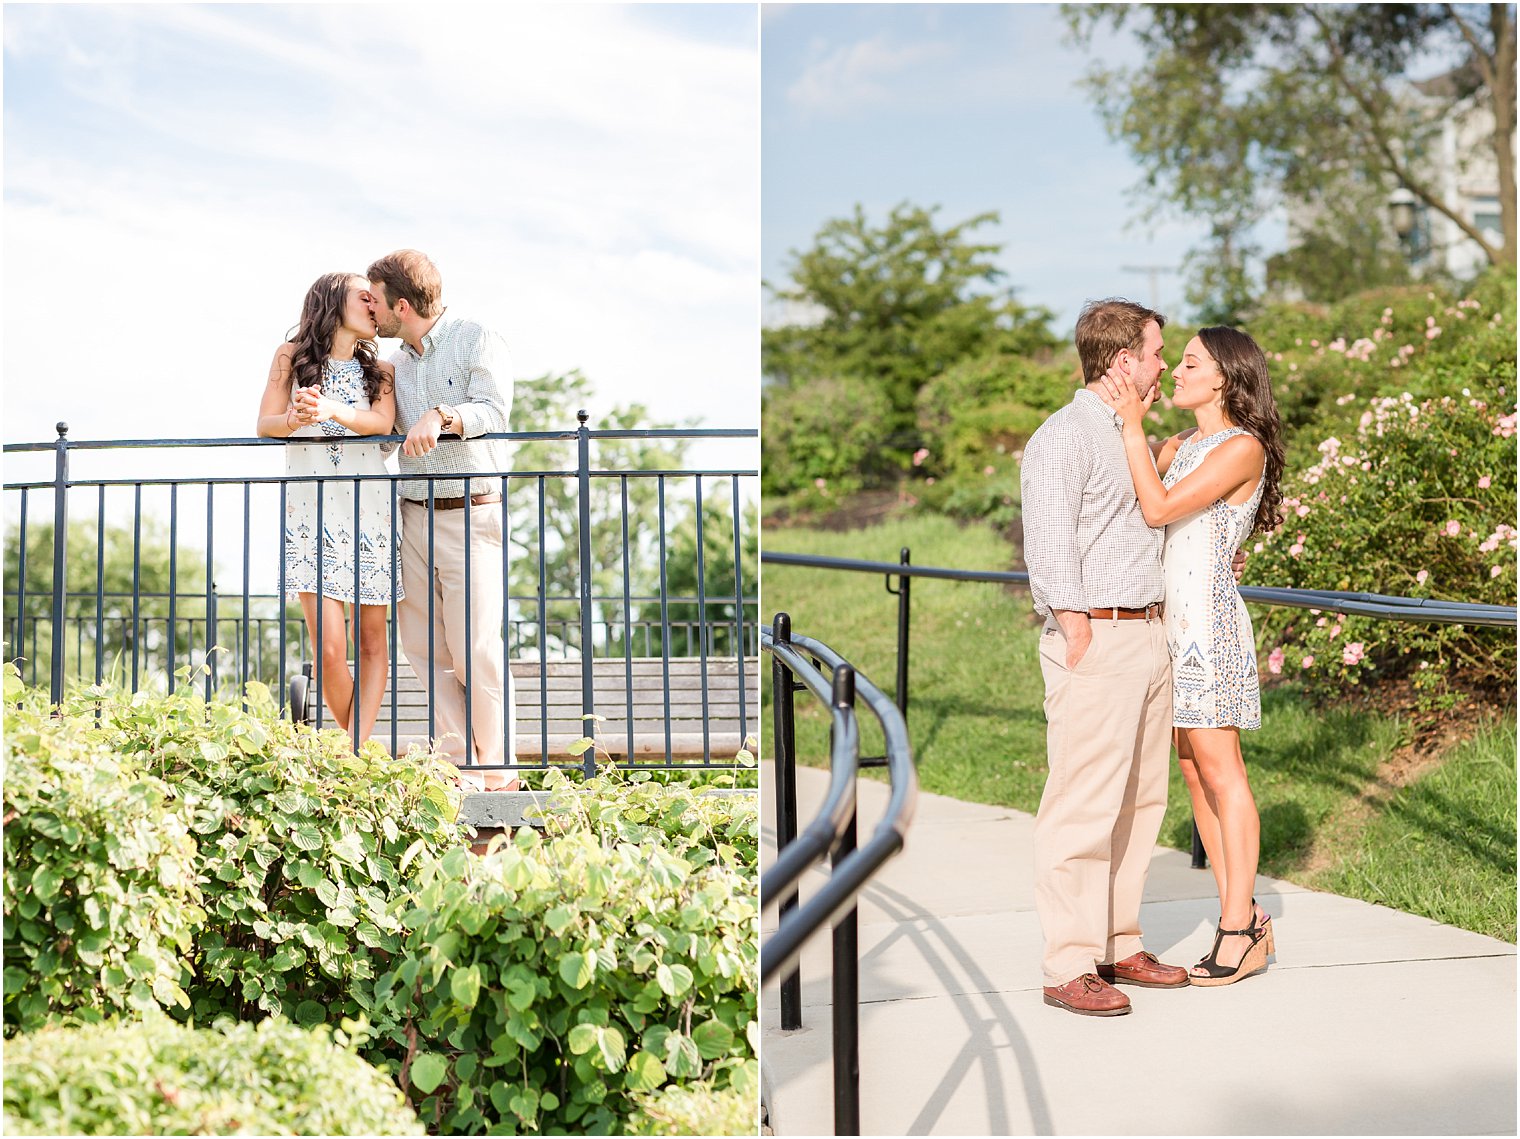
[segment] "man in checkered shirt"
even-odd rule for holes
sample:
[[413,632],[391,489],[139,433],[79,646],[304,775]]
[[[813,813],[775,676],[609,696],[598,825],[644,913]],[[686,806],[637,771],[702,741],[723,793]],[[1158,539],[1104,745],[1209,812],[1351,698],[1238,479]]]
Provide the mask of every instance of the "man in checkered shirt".
[[1186,969],[1162,964],[1142,948],[1139,913],[1146,875],[1166,804],[1172,709],[1171,670],[1161,606],[1165,593],[1161,562],[1164,531],[1147,526],[1136,498],[1122,440],[1122,420],[1096,395],[1109,368],[1127,375],[1142,394],[1155,388],[1164,369],[1163,316],[1132,302],[1112,298],[1085,306],[1074,334],[1086,385],[1030,437],[1021,463],[1025,556],[1034,606],[1046,620],[1040,639],[1049,772],[1034,828],[1036,906],[1045,940],[1044,1002],[1082,1015],[1111,1016],[1131,1012],[1130,1001],[1111,982],[1158,988],[1187,987]]
[[462,770],[460,779],[475,790],[513,790],[519,785],[505,766],[515,762],[515,725],[512,677],[505,664],[502,631],[505,572],[501,473],[508,467],[505,442],[475,437],[507,430],[512,388],[509,357],[502,337],[473,321],[449,315],[441,303],[441,276],[431,260],[416,250],[399,250],[374,262],[367,271],[379,335],[404,341],[394,354],[398,430],[406,433],[400,459],[401,479],[402,567],[407,596],[397,607],[398,632],[407,660],[431,698],[438,749]]

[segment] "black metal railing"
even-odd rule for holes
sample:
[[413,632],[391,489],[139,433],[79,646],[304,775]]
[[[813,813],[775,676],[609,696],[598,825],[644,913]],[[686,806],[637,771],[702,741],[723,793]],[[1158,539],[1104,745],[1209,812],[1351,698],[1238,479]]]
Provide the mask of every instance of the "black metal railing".
[[[1251,586],[1240,586],[1242,599],[1264,605],[1326,610],[1369,617],[1418,623],[1475,625],[1516,628],[1517,607],[1354,592]],[[905,721],[908,709],[911,600],[910,584],[914,577],[967,582],[989,582],[1028,588],[1029,574],[1023,571],[988,571],[912,565],[908,547],[901,547],[898,563],[763,551],[761,563],[884,575],[887,592],[897,595],[896,686],[895,702]],[[1204,869],[1207,865],[1200,836],[1195,824],[1192,843],[1193,868]]]
[[[762,650],[772,655],[774,736],[772,744],[776,791],[777,857],[761,881],[762,907],[778,906],[778,926],[762,947],[762,982],[780,979],[781,1029],[794,1030],[802,1026],[800,975],[795,963],[805,943],[832,921],[832,1008],[835,1135],[860,1135],[859,1068],[859,956],[856,898],[881,867],[902,848],[917,797],[917,778],[905,721],[895,704],[832,648],[817,640],[792,633],[789,615],[780,612],[761,638]],[[830,783],[819,812],[799,834],[796,796],[794,694],[809,690],[831,710]],[[857,849],[856,780],[861,761],[856,696],[880,722],[892,788],[886,811],[867,843]],[[798,883],[808,869],[826,857],[832,866],[828,880],[804,903],[799,902]]]
[[[436,480],[463,482],[466,496],[486,478],[503,486],[503,627],[476,630],[466,617],[467,638],[501,636],[507,660],[537,664],[543,741],[536,764],[507,755],[505,768],[549,766],[549,664],[581,661],[577,734],[598,738],[598,707],[634,709],[635,656],[660,662],[667,749],[646,765],[683,768],[729,765],[733,754],[714,754],[706,723],[714,674],[738,672],[737,692],[728,691],[739,740],[753,733],[759,624],[753,552],[746,566],[744,518],[759,472],[741,469],[595,470],[590,455],[598,440],[756,440],[755,429],[591,430],[582,411],[575,431],[494,433],[480,438],[514,443],[556,441],[574,445],[574,464],[547,470],[475,470],[431,477],[396,474],[77,478],[69,463],[79,453],[109,452],[118,461],[146,451],[283,447],[293,441],[261,438],[70,441],[65,423],[52,443],[5,444],[5,456],[51,455],[52,478],[5,483],[7,528],[5,654],[58,702],[69,681],[174,690],[189,669],[201,671],[205,698],[237,701],[252,679],[283,695],[305,662],[312,661],[319,692],[323,660],[312,648],[301,611],[286,598],[283,526],[292,488],[315,483],[319,523],[331,487],[353,487],[356,531],[361,488],[378,484],[388,496],[394,534],[402,480],[426,483],[430,501]],[[672,662],[694,675],[703,717],[699,762],[677,762],[670,740]],[[387,607],[391,745],[396,748],[400,677],[395,606]],[[324,438],[322,445],[396,444],[401,436]],[[513,564],[534,567],[527,584],[532,593],[511,590]],[[620,691],[608,691],[607,664],[623,662]],[[427,693],[426,735],[436,735],[435,699]],[[595,746],[578,761],[557,765],[594,771]],[[316,545],[318,597],[325,588],[322,541]],[[399,578],[399,543],[391,542],[391,570]],[[198,529],[205,541],[189,549],[186,535]],[[359,631],[355,622],[352,660],[359,667]],[[638,488],[641,506],[630,510],[630,486]],[[323,701],[315,700],[314,719],[322,727]],[[551,498],[564,509],[551,520]],[[431,558],[433,513],[427,512]],[[465,700],[472,699],[466,663]]]

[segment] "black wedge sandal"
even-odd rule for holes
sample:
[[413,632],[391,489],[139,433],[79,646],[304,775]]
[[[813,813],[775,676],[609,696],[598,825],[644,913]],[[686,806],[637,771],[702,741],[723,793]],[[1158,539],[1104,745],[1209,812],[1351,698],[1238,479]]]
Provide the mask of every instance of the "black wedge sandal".
[[[1206,975],[1199,976],[1189,971],[1190,984],[1200,987],[1217,987],[1231,984],[1249,975],[1267,964],[1269,930],[1265,921],[1259,926],[1255,925],[1253,913],[1252,925],[1240,930],[1226,930],[1220,925],[1217,929],[1212,949],[1194,968],[1202,968]],[[1218,956],[1225,936],[1244,936],[1250,938],[1251,943],[1237,965],[1233,967],[1220,966]]]

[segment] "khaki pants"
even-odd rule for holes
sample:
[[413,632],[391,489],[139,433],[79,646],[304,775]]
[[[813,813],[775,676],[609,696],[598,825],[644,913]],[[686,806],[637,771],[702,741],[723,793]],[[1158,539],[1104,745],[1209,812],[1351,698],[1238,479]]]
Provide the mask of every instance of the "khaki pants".
[[1037,816],[1034,842],[1036,907],[1045,940],[1044,984],[1057,986],[1142,950],[1139,914],[1146,875],[1166,805],[1171,723],[1171,673],[1164,621],[1092,619],[1092,644],[1073,670],[1066,667],[1066,636],[1052,620],[1040,636],[1040,659],[1045,682],[1049,773]]
[[[500,787],[514,776],[498,766],[515,760],[515,727],[512,677],[505,666],[502,633],[504,577],[501,503],[433,511],[433,565],[428,557],[428,512],[426,506],[403,500],[402,565],[407,596],[398,606],[398,634],[408,663],[433,700],[436,738],[439,750],[458,767],[472,764],[499,769],[463,774],[466,783],[478,789]],[[469,612],[466,620],[465,513],[469,512]],[[469,683],[468,722],[466,692],[467,666]]]

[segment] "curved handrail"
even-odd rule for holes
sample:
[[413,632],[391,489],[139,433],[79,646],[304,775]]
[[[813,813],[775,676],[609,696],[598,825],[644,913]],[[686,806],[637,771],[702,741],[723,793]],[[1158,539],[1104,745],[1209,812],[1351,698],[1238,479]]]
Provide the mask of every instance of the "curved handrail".
[[[905,721],[896,705],[834,650],[813,638],[793,635],[790,642],[833,668],[837,675],[847,669],[854,679],[854,687],[881,724],[885,740],[891,790],[888,806],[869,841],[835,865],[828,880],[807,902],[789,914],[762,948],[762,982],[788,974],[806,941],[854,903],[857,895],[886,861],[902,849],[917,797],[917,779]],[[777,651],[775,641],[762,639],[762,651]],[[768,902],[762,889],[762,907]]]
[[854,814],[856,799],[856,779],[860,749],[858,721],[853,708],[835,703],[831,685],[806,657],[785,643],[777,643],[769,630],[761,630],[762,651],[771,651],[816,696],[830,706],[832,720],[831,735],[830,783],[820,810],[799,835],[778,852],[777,860],[761,880],[762,906],[783,900],[810,866],[833,852]]

